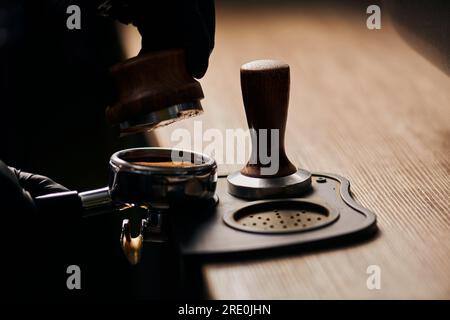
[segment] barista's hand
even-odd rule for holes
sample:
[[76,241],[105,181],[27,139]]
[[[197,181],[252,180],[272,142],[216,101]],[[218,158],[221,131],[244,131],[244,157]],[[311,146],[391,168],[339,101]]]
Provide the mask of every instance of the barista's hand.
[[[0,225],[2,229],[2,254],[6,262],[0,265],[0,274],[7,275],[2,281],[2,290],[14,298],[33,297],[52,297],[61,296],[59,270],[64,270],[73,257],[74,248],[73,241],[78,241],[77,234],[85,235],[72,220],[67,220],[65,214],[59,214],[57,219],[53,216],[49,216],[37,210],[33,198],[40,195],[56,192],[67,191],[67,189],[46,177],[23,172],[7,166],[0,160]],[[56,238],[58,242],[65,243],[63,251],[54,243]],[[33,266],[33,274],[29,271],[30,262],[37,264]]]
[[35,210],[33,198],[41,195],[58,192],[68,191],[68,189],[47,177],[39,175],[23,172],[14,168],[6,166],[1,160],[0,162],[0,202],[2,207],[19,212],[23,212],[22,209],[28,212],[32,212]]
[[202,78],[207,69],[209,57],[214,47],[215,17],[214,0],[101,0],[108,5],[103,12],[115,18],[124,23],[133,23],[138,29],[142,36],[142,52],[165,49],[182,48],[186,50],[188,70],[194,78]]

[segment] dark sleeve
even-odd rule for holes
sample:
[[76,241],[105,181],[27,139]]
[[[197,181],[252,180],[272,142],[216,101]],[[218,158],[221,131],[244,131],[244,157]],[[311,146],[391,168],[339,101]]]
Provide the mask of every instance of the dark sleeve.
[[188,70],[193,77],[200,78],[205,74],[208,67],[209,57],[214,47],[215,27],[215,9],[214,0],[146,0],[103,0],[99,10],[102,14],[110,16],[124,23],[132,23],[137,27],[142,37],[142,52],[179,48],[185,48]]
[[31,195],[25,190],[20,186],[19,181],[15,173],[11,171],[9,167],[0,160],[0,204],[3,208],[3,212],[7,214],[11,214],[13,212],[17,212],[27,214],[32,214],[35,210],[32,199]]

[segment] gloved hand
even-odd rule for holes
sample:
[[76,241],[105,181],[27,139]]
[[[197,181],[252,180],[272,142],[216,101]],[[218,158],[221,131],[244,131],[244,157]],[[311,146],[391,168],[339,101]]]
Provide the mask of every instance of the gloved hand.
[[35,209],[33,198],[45,194],[68,191],[68,189],[47,177],[35,174],[27,173],[11,167],[9,167],[0,160],[0,203],[2,207],[15,212],[34,212],[36,208]]
[[[33,198],[44,194],[67,191],[68,189],[44,176],[27,173],[7,166],[0,160],[0,224],[2,228],[3,243],[2,252],[5,263],[0,264],[0,273],[7,276],[2,281],[2,291],[15,298],[22,297],[60,297],[68,292],[60,289],[67,279],[61,277],[71,261],[81,261],[76,249],[83,238],[78,237],[78,233],[85,236],[84,230],[72,219],[62,210],[53,215],[38,211]],[[33,265],[33,273],[29,269],[29,265]]]
[[194,78],[202,78],[207,69],[209,57],[214,47],[215,21],[215,13],[214,0],[101,0],[99,9],[102,14],[111,16],[124,23],[132,23],[137,27],[142,37],[142,48],[141,53],[158,50],[184,48],[186,53],[188,71]]

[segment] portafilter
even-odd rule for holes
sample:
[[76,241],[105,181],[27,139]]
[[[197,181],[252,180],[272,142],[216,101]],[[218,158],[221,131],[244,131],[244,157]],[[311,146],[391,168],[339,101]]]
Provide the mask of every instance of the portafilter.
[[191,151],[166,148],[136,148],[118,151],[111,156],[109,164],[109,183],[107,187],[83,192],[73,191],[63,192],[39,196],[34,199],[38,210],[45,210],[56,207],[62,209],[66,206],[79,207],[85,218],[93,215],[106,213],[133,207],[142,207],[149,213],[141,220],[141,232],[137,238],[131,238],[130,221],[125,218],[122,226],[121,245],[129,261],[133,264],[138,263],[143,238],[142,234],[149,224],[152,230],[157,232],[161,230],[161,225],[165,216],[170,212],[181,212],[184,206],[204,208],[215,206],[218,200],[215,193],[218,176],[216,162],[212,157]]

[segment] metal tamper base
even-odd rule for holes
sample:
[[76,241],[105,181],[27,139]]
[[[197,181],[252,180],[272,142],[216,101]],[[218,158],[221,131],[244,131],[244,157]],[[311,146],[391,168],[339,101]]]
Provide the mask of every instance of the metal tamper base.
[[239,198],[252,200],[270,198],[280,198],[298,196],[305,192],[311,188],[311,173],[302,169],[298,169],[295,173],[282,177],[263,178],[246,176],[239,171],[231,174],[227,177],[228,183],[228,191],[230,194]]
[[200,101],[198,100],[193,102],[188,102],[175,105],[140,116],[135,117],[122,122],[119,125],[121,136],[138,132],[147,131],[168,125],[174,122],[201,114],[203,111]]

